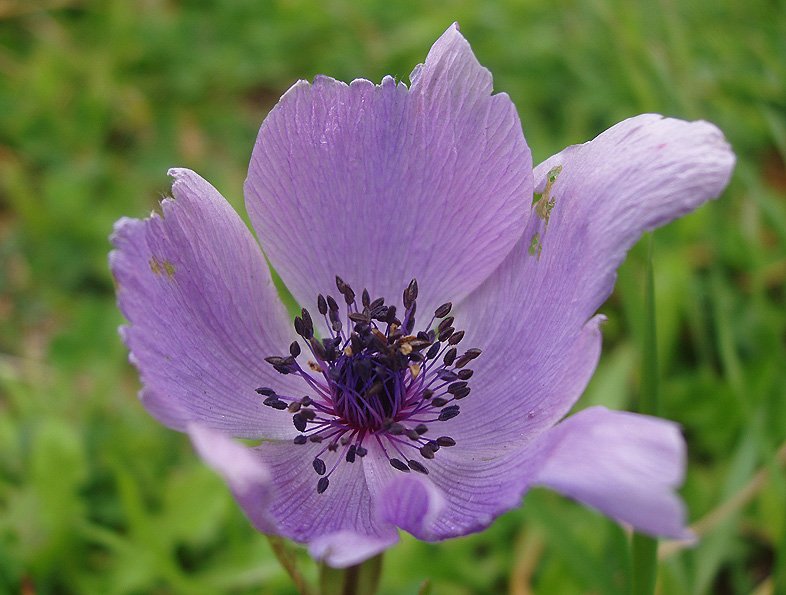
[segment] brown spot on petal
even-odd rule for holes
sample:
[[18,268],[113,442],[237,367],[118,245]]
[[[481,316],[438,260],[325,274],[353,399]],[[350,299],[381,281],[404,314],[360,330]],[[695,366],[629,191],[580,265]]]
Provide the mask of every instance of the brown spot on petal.
[[168,278],[173,278],[175,271],[175,266],[170,262],[168,260],[164,260],[162,264],[156,256],[153,256],[149,263],[150,268],[153,273],[157,275],[161,275],[164,271]]

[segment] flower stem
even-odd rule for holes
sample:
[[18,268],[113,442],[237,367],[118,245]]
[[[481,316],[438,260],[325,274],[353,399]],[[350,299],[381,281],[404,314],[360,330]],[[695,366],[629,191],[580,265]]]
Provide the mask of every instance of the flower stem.
[[381,572],[383,555],[380,554],[357,565],[342,569],[335,569],[323,564],[320,569],[320,595],[374,595],[378,589]]
[[[653,263],[654,234],[650,233],[648,239],[648,250],[645,273],[644,302],[644,323],[639,412],[648,415],[658,415],[658,371]],[[653,595],[655,588],[657,572],[657,539],[634,532],[632,543],[632,587],[631,591],[633,595]]]
[[295,587],[300,595],[315,595],[314,589],[305,579],[298,567],[294,551],[291,546],[288,545],[284,539],[275,536],[267,535],[267,538],[278,561],[289,575]]

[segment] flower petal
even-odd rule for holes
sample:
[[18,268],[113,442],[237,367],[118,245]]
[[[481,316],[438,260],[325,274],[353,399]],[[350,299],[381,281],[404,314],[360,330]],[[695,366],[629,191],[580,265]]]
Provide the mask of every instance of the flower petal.
[[380,480],[369,483],[377,508],[384,518],[420,539],[432,541],[464,535],[485,529],[498,516],[518,506],[524,494],[534,485],[543,485],[598,509],[615,520],[627,522],[646,534],[688,539],[691,533],[685,530],[685,507],[674,489],[684,481],[685,445],[677,425],[668,421],[626,412],[615,412],[596,406],[572,416],[528,443],[490,458],[456,449],[441,449],[434,460],[426,462],[428,476],[411,477],[394,471],[386,475],[384,462],[376,461]]
[[574,303],[571,313],[578,324],[590,317],[612,292],[617,269],[632,245],[640,238],[643,231],[655,229],[691,212],[706,202],[719,196],[728,184],[735,162],[735,157],[719,128],[705,121],[689,122],[653,114],[644,114],[619,123],[588,143],[570,147],[539,165],[535,170],[536,192],[543,192],[548,172],[558,166],[563,167],[550,193],[555,202],[547,230],[542,231],[542,248],[540,260],[552,280],[542,291],[545,297],[559,293],[561,304]]
[[317,475],[304,467],[304,463],[313,458],[322,447],[316,444],[295,445],[290,442],[267,442],[256,448],[249,448],[213,430],[192,424],[187,428],[197,454],[225,480],[236,500],[254,526],[264,533],[283,536],[308,545],[312,556],[336,568],[351,566],[378,554],[398,542],[398,533],[392,525],[378,523],[373,516],[360,462],[355,465],[341,464],[330,477],[331,484],[324,494],[316,494]]
[[520,505],[522,496],[528,489],[543,458],[522,456],[523,448],[511,449],[491,457],[481,452],[468,452],[458,446],[440,448],[433,460],[426,460],[414,453],[414,458],[428,469],[428,474],[404,473],[392,468],[385,457],[365,457],[364,466],[368,486],[373,498],[375,510],[380,519],[393,524],[422,540],[433,541],[465,535],[485,529],[499,515]]
[[[483,451],[487,456],[507,452],[510,448],[530,440],[562,418],[583,393],[596,368],[600,356],[602,339],[600,325],[606,320],[605,316],[597,315],[587,322],[576,336],[566,334],[549,337],[546,326],[541,327],[544,335],[533,337],[528,342],[525,334],[514,326],[510,331],[500,330],[501,340],[486,349],[474,367],[475,372],[471,380],[472,394],[460,402],[461,412],[459,416],[440,425],[439,431],[456,439],[465,452]],[[467,308],[472,308],[473,298],[464,303]],[[500,317],[500,323],[511,323],[510,319]],[[504,332],[510,332],[512,337],[505,337]]]
[[[581,344],[586,323],[612,291],[618,266],[643,231],[665,224],[719,195],[727,184],[734,164],[734,156],[719,130],[706,122],[686,122],[649,114],[626,120],[584,145],[570,147],[535,168],[536,190],[544,193],[547,175],[555,166],[563,167],[549,193],[554,202],[547,224],[537,214],[531,217],[522,239],[488,280],[456,308],[456,317],[467,332],[466,341],[484,350],[472,382],[474,398],[466,399],[462,416],[456,417],[454,436],[458,439],[465,428],[474,435],[472,425],[501,428],[497,434],[488,436],[500,442],[521,435],[519,424],[533,410],[538,415],[525,424],[527,433],[545,430],[565,415],[586,386],[598,355],[584,357],[574,346]],[[566,386],[559,381],[560,374],[567,374],[574,380]],[[537,232],[540,244],[533,246],[532,240]]]
[[421,477],[410,474],[402,476],[399,471],[396,477],[392,477],[383,490],[379,491],[375,503],[377,513],[384,520],[422,539],[445,506],[445,499],[433,482]]
[[318,536],[309,544],[309,552],[314,559],[321,561],[334,568],[344,568],[359,564],[364,561],[383,552],[398,542],[398,534],[394,529],[382,536],[367,535],[348,530]]
[[272,486],[270,470],[259,457],[254,455],[252,450],[216,431],[197,424],[189,424],[187,430],[197,454],[225,480],[235,498],[253,525],[262,532],[273,534],[277,533],[276,526],[267,511],[272,497]]
[[[367,461],[381,455],[371,443],[368,454],[354,463],[346,463],[342,449],[335,453],[325,452],[327,444],[310,444],[296,445],[288,442],[265,442],[254,449],[254,454],[262,459],[271,471],[274,497],[269,508],[269,514],[275,521],[279,534],[301,543],[309,544],[315,558],[324,558],[332,566],[340,567],[357,563],[380,552],[398,541],[398,534],[393,526],[378,519],[374,512],[363,469]],[[311,468],[310,463],[318,455],[326,462],[330,484],[324,494],[317,493],[317,483],[320,478]]]
[[[367,484],[373,499],[375,514],[381,520],[394,525],[421,539],[428,539],[432,534],[430,527],[444,509],[446,502],[444,495],[430,478],[416,473],[404,473],[394,469],[382,452],[378,450],[379,456],[367,457],[363,461]],[[424,461],[416,454],[419,461],[430,467],[433,461]]]
[[316,487],[318,476],[306,467],[324,446],[316,444],[295,445],[290,442],[266,442],[258,447],[247,447],[228,438],[219,432],[192,424],[188,428],[197,454],[224,478],[238,503],[254,526],[263,533],[283,536],[308,545],[312,556],[334,567],[344,567],[354,565],[383,551],[398,542],[398,533],[392,525],[378,522],[373,514],[369,494],[364,479],[361,460],[354,464],[341,463],[330,476],[330,487],[322,494],[317,494]]
[[110,254],[110,265],[116,281],[118,305],[131,326],[121,328],[122,337],[131,352],[130,359],[139,370],[144,387],[139,396],[150,413],[167,426],[184,432],[189,423],[197,422],[239,437],[282,437],[295,435],[290,422],[278,412],[263,406],[261,397],[253,391],[257,386],[269,384],[279,389],[301,390],[300,384],[276,373],[262,358],[285,352],[292,335],[286,326],[287,314],[275,291],[266,262],[250,231],[226,201],[212,186],[190,170],[172,169],[174,199],[162,200],[163,215],[154,214],[146,220],[120,219],[111,239],[116,249]]
[[630,524],[638,530],[651,535],[683,539],[692,536],[685,528],[685,506],[674,490],[683,482],[686,457],[685,445],[677,423],[627,412],[610,411],[602,407],[592,407],[570,417],[542,435],[541,441],[548,445],[545,462],[537,474],[535,483],[546,486],[599,510],[610,517]]
[[446,300],[458,301],[486,278],[500,263],[522,233],[532,189],[531,158],[515,109],[507,94],[492,95],[491,74],[481,66],[454,25],[433,46],[424,64],[413,72],[411,89],[387,76],[378,87],[366,80],[355,80],[350,86],[327,77],[316,77],[313,86],[302,80],[287,92],[261,125],[245,186],[247,210],[267,257],[300,304],[312,305],[318,292],[332,291],[337,273],[358,292],[366,286],[373,295],[397,301],[412,277],[420,283],[420,308],[431,308]]

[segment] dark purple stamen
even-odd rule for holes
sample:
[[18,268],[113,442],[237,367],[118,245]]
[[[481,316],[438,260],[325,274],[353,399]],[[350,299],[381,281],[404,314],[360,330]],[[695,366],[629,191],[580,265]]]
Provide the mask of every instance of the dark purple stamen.
[[443,408],[440,413],[438,419],[441,421],[446,421],[455,417],[460,413],[458,405],[454,405]]
[[464,335],[464,331],[460,331],[453,333],[448,340],[449,345],[455,345],[457,344],[463,339]]
[[457,375],[460,380],[468,380],[473,375],[474,371],[471,369],[463,369],[459,371]]
[[409,468],[415,471],[419,472],[423,474],[428,474],[428,469],[423,465],[419,462],[413,459],[408,461]]
[[312,463],[315,471],[320,476],[326,474],[326,465],[324,461],[319,458],[315,458]]
[[354,289],[336,275],[336,287],[346,305],[346,313],[341,316],[339,305],[331,295],[317,297],[317,309],[330,333],[327,338],[317,338],[311,314],[304,308],[294,320],[295,332],[304,340],[307,362],[297,362],[303,353],[299,341],[292,342],[287,356],[272,356],[265,358],[279,373],[299,375],[309,385],[309,395],[301,397],[281,395],[269,387],[256,388],[266,406],[288,412],[298,433],[293,442],[300,445],[312,443],[315,454],[311,464],[319,477],[316,491],[321,494],[328,489],[330,476],[342,461],[351,464],[368,454],[368,447],[375,445],[395,469],[404,472],[430,473],[425,464],[410,457],[416,450],[424,460],[433,460],[439,448],[457,444],[451,437],[424,438],[433,424],[450,420],[461,413],[457,402],[471,394],[468,382],[473,370],[461,368],[481,354],[480,349],[468,349],[460,356],[455,346],[464,338],[464,331],[454,329],[455,317],[451,315],[452,303],[448,302],[438,307],[425,329],[415,332],[418,286],[414,278],[402,294],[403,313],[399,314],[395,305],[386,305],[383,297],[372,300],[368,291],[364,289],[357,304]]
[[448,315],[452,308],[452,303],[449,302],[442,305],[436,309],[435,314],[435,318],[442,318]]
[[356,451],[356,446],[354,445],[350,445],[346,455],[346,460],[348,463],[352,463],[355,461]]
[[398,459],[394,458],[390,459],[390,464],[396,469],[402,471],[407,472],[410,470],[407,464]]
[[439,336],[438,334],[439,341],[444,342],[448,340],[451,336],[455,329],[449,326],[439,331]]

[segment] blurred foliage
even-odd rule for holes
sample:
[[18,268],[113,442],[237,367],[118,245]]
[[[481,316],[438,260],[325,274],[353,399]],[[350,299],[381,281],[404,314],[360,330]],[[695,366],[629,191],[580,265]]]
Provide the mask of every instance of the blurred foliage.
[[[568,144],[585,141],[622,118],[648,111],[713,121],[724,130],[740,158],[733,182],[723,198],[656,234],[655,268],[663,414],[682,423],[691,449],[685,496],[692,520],[723,506],[699,525],[703,539],[696,549],[663,548],[659,592],[673,594],[786,593],[786,456],[776,450],[786,437],[786,168],[786,5],[783,0],[548,0],[401,0],[0,0],[0,592],[34,594],[293,593],[265,538],[251,529],[220,480],[196,460],[186,439],[152,421],[135,398],[138,382],[115,331],[121,322],[105,260],[112,223],[121,216],[144,216],[168,190],[167,167],[192,167],[216,185],[242,213],[242,181],[259,124],[280,95],[297,79],[325,73],[343,80],[392,74],[404,80],[451,21],[459,21],[479,58],[495,74],[495,88],[512,96],[537,162]],[[384,558],[383,592],[416,593],[427,577],[438,594],[624,593],[629,581],[627,536],[611,521],[539,489],[484,533],[432,546],[407,537]],[[637,246],[620,272],[617,290],[606,305],[606,349],[597,374],[580,405],[634,406],[637,392],[644,249]],[[313,579],[317,568],[300,552],[304,571]]]

